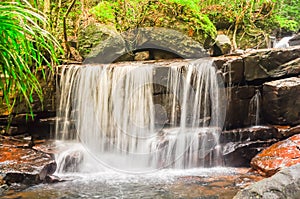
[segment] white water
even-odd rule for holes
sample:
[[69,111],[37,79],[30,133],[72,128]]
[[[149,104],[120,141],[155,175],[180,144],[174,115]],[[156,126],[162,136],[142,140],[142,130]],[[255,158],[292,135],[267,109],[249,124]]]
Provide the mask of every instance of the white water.
[[[107,65],[101,65],[70,66],[63,69],[61,79],[61,94],[59,106],[56,133],[57,138],[63,140],[73,140],[73,149],[68,148],[69,152],[60,153],[58,157],[59,172],[68,171],[96,171],[108,168],[128,172],[146,172],[168,167],[179,169],[210,165],[207,161],[212,161],[206,156],[211,156],[211,152],[218,147],[218,139],[222,123],[220,105],[220,91],[216,73],[211,60],[202,59],[190,63],[186,66],[172,66],[169,71],[167,89],[173,96],[171,104],[171,114],[169,120],[170,128],[156,127],[155,122],[155,105],[153,101],[153,83],[154,65],[145,65],[141,66],[133,65],[118,67]],[[66,169],[66,154],[75,156],[81,165],[76,168]],[[177,121],[177,107],[178,103],[180,107],[180,121]],[[78,154],[77,149],[82,153]]]
[[248,117],[250,120],[250,124],[253,125],[258,126],[260,123],[260,113],[261,95],[259,90],[256,90],[255,94],[251,99],[249,105]]
[[284,37],[274,45],[274,48],[288,48],[289,46],[289,40],[293,38],[293,36],[286,36],[288,37]]

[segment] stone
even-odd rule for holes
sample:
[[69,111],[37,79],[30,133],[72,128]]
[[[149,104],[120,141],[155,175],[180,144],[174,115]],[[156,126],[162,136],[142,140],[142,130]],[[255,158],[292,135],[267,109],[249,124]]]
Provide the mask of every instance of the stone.
[[289,43],[290,46],[295,46],[300,45],[300,33],[298,33],[298,34],[294,36],[294,37],[290,39],[288,43]]
[[78,44],[80,55],[84,57],[85,58],[90,54],[91,50],[97,46],[98,44],[107,39],[113,37],[117,37],[119,34],[115,28],[111,26],[103,24],[95,23],[91,23],[84,26],[80,26],[80,28],[78,38]]
[[[161,28],[141,28],[136,30],[130,31],[125,32],[121,34],[117,33],[110,36],[96,45],[86,57],[84,63],[110,63],[118,61],[129,61],[123,59],[122,55],[139,50],[145,49],[149,50],[150,49],[152,50],[152,54],[155,59],[168,58],[174,58],[174,56],[179,57],[186,59],[208,57],[208,53],[204,49],[200,43],[195,41],[191,38],[186,35],[182,34],[177,31],[171,29]],[[156,50],[161,52],[157,54]]]
[[281,135],[275,127],[265,126],[255,126],[253,127],[236,129],[232,130],[223,131],[220,136],[220,140],[219,141],[222,147],[222,154],[224,161],[224,166],[235,167],[248,167],[251,160],[257,154],[264,149],[277,141],[281,136]]
[[295,125],[300,124],[300,77],[292,77],[289,78],[267,82],[263,84],[263,116],[265,120],[271,124],[290,125]]
[[134,60],[136,61],[140,61],[149,60],[150,56],[150,55],[149,51],[144,51],[140,52],[136,52],[134,56]]
[[256,170],[262,175],[267,176],[271,176],[283,168],[291,166],[295,164],[300,163],[300,134],[297,134],[285,140],[278,142],[274,144],[257,155],[251,160],[251,167]]
[[254,127],[240,128],[231,130],[227,130],[223,131],[220,137],[220,143],[236,142],[253,141],[258,141],[256,140],[264,141],[269,140],[274,138],[279,140],[282,136],[280,132],[275,127],[271,126],[252,126]]
[[0,126],[0,135],[15,135],[19,134],[20,131],[19,131],[18,127],[12,126]]
[[[230,39],[227,35],[223,34],[218,34],[216,38],[215,37],[215,42],[214,47],[213,56],[216,56],[228,54],[231,52],[232,48]],[[218,50],[214,49],[217,48]]]
[[44,181],[47,175],[50,175],[54,173],[56,169],[56,163],[52,156],[53,155],[48,154],[22,146],[22,142],[1,137],[0,154],[0,173],[3,177],[3,180],[8,184],[19,183],[28,185],[35,184],[39,183]]
[[296,164],[296,165],[286,168],[269,178],[264,179],[253,184],[238,192],[234,197],[234,199],[256,198],[275,199],[289,198],[292,199],[300,198],[300,164]]
[[283,77],[285,74],[289,73],[290,75],[294,75],[299,74],[299,64],[295,66],[292,71],[288,63],[300,57],[300,47],[291,47],[293,48],[281,49],[271,49],[273,50],[265,49],[251,51],[243,56],[245,67],[244,74],[246,82],[247,81],[261,80],[262,79]]
[[221,70],[224,78],[224,83],[229,84],[239,83],[243,81],[244,77],[244,65],[243,60],[241,57],[237,56],[228,56],[224,57],[213,57],[214,63],[219,70]]
[[255,94],[256,89],[260,90],[260,88],[255,86],[234,86],[232,87],[227,87],[227,94],[227,105],[226,112],[225,127],[226,129],[241,128],[245,127],[250,125],[251,120],[249,118],[249,105],[251,100]]
[[65,172],[78,172],[79,170],[79,168],[83,161],[84,156],[82,152],[83,151],[78,150],[77,152],[76,150],[67,154],[63,159],[63,166],[62,171]]

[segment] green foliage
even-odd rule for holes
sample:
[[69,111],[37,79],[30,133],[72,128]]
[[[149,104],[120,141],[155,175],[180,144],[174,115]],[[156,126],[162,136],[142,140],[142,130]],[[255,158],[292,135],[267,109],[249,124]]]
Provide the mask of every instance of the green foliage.
[[247,45],[248,48],[259,47],[265,47],[268,36],[283,29],[286,31],[297,31],[300,27],[300,0],[225,0],[211,0],[209,1],[201,1],[200,5],[202,13],[206,13],[218,29],[226,29],[228,35],[232,34],[233,42],[235,42],[236,37],[239,37],[239,42],[241,42],[247,37],[248,44]]
[[274,23],[283,29],[293,31],[298,31],[300,28],[300,1],[298,0],[284,0],[286,1],[280,0],[274,0],[275,3],[276,1],[276,6],[274,10],[274,13],[270,21]]
[[24,1],[21,2],[0,2],[0,32],[1,36],[0,43],[0,73],[1,77],[0,86],[2,93],[2,100],[7,106],[10,113],[18,97],[25,100],[31,111],[31,104],[33,101],[33,95],[37,94],[41,102],[43,98],[43,91],[37,79],[37,74],[40,70],[44,73],[43,65],[47,65],[47,67],[53,70],[52,66],[53,62],[57,62],[56,49],[57,47],[59,50],[59,45],[53,36],[43,28],[41,26],[46,27],[47,23],[46,19],[38,10],[33,8],[28,2]]
[[98,20],[107,23],[114,23],[115,18],[114,14],[114,10],[113,7],[114,3],[111,3],[106,1],[102,1],[96,6],[91,9],[90,12],[96,16]]
[[183,31],[197,39],[202,40],[207,37],[215,37],[216,33],[215,27],[207,16],[201,13],[198,5],[198,1],[192,0],[193,1],[183,0],[150,0],[146,1],[142,0],[130,0],[126,1],[102,1],[96,6],[91,9],[91,13],[95,16],[98,21],[105,24],[113,24],[119,32],[140,27],[164,27],[171,28]]

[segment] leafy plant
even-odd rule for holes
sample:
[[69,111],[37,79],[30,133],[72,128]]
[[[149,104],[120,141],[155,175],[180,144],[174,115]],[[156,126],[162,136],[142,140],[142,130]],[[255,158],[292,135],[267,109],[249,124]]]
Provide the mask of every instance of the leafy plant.
[[17,99],[25,100],[31,112],[32,110],[33,95],[36,94],[42,102],[43,100],[43,90],[40,85],[36,74],[41,71],[45,78],[45,71],[44,65],[53,72],[52,64],[58,61],[56,54],[56,49],[60,49],[59,44],[53,36],[43,28],[47,26],[47,21],[43,14],[33,7],[26,1],[18,2],[0,2],[0,32],[1,36],[0,43],[0,76],[1,74],[0,86],[2,93],[2,103],[6,104],[9,112],[11,112]]
[[198,5],[198,1],[194,0],[191,1],[187,0],[149,0],[145,1],[141,0],[117,1],[112,1],[108,0],[106,1],[102,1],[96,6],[92,8],[90,12],[93,14],[98,21],[104,24],[113,24],[118,31],[124,31],[141,27],[163,27],[176,29],[185,32],[196,39],[202,40],[208,37],[215,37],[216,33],[215,27],[208,17],[207,15],[201,13]]

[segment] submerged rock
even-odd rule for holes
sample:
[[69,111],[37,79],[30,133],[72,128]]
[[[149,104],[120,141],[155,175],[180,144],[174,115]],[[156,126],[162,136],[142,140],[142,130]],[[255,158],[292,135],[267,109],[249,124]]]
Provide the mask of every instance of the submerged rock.
[[32,184],[36,184],[44,181],[47,175],[50,175],[54,173],[56,169],[56,163],[52,156],[43,152],[28,148],[23,146],[18,142],[14,146],[14,142],[10,140],[6,142],[7,138],[2,138],[0,148],[0,173],[2,177],[3,175],[3,180],[8,184],[16,183],[20,183],[28,185]]
[[295,164],[300,163],[300,134],[297,134],[287,139],[274,144],[270,147],[264,150],[259,154],[252,159],[251,163],[251,167],[256,170],[261,174],[265,176],[270,176],[274,174],[283,168],[291,166]]
[[264,179],[251,185],[239,192],[234,198],[234,199],[257,198],[262,198],[279,199],[288,198],[293,199],[300,198],[300,164],[298,164],[287,168],[286,168],[269,178]]

